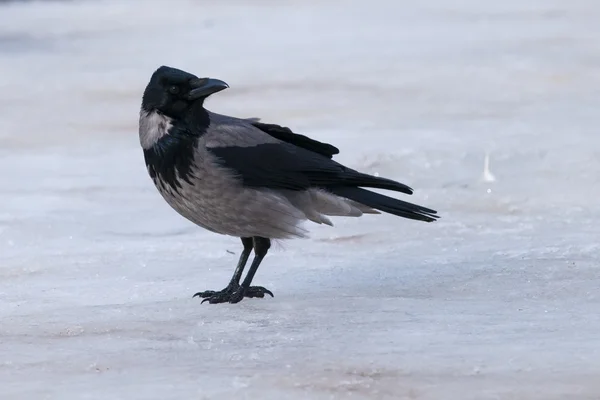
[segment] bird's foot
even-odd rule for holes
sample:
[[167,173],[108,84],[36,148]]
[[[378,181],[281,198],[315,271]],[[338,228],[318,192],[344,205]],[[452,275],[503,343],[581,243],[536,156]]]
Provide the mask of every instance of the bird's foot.
[[234,303],[239,303],[244,297],[253,298],[263,298],[267,294],[273,297],[272,292],[265,288],[260,286],[251,286],[244,290],[244,288],[238,285],[230,285],[220,291],[207,291],[195,293],[193,297],[199,297],[203,298],[202,303],[209,301],[210,304],[227,303],[225,302]]

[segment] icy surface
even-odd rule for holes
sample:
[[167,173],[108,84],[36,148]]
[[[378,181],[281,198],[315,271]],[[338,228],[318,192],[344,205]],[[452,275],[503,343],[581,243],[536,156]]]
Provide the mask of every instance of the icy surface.
[[[0,398],[5,399],[450,399],[598,399],[600,395],[600,131],[600,3],[596,0],[483,1],[479,0],[397,1],[206,1],[40,2],[0,5]],[[336,227],[313,226],[311,239],[278,244],[262,266],[255,281],[273,290],[275,298],[209,307],[190,297],[196,291],[224,287],[241,250],[239,240],[207,233],[182,219],[164,203],[147,177],[137,139],[137,116],[141,92],[152,71],[163,63],[227,81],[232,87],[209,100],[208,107],[215,111],[280,123],[341,148],[339,160],[354,167],[403,181],[417,190],[410,200],[438,209],[444,218],[432,225],[383,216],[335,220]],[[489,153],[489,172],[483,168]]]

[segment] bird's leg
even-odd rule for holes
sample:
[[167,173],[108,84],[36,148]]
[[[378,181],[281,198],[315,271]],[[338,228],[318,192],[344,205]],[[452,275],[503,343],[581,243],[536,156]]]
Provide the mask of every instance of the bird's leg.
[[241,238],[243,245],[243,250],[235,270],[233,275],[228,285],[228,288],[235,288],[239,287],[239,283],[246,264],[250,254],[253,248],[253,242],[252,238]]
[[196,293],[193,297],[197,297],[208,298],[216,296],[220,296],[232,293],[240,287],[239,283],[244,269],[250,254],[253,248],[253,239],[250,237],[245,237],[241,239],[243,246],[243,250],[241,254],[237,265],[233,275],[229,283],[226,288],[220,291],[214,291],[210,290]]
[[[245,297],[257,297],[261,298],[268,294],[273,297],[273,293],[264,287],[256,286],[250,286],[253,278],[262,260],[267,253],[270,246],[270,240],[265,238],[255,237],[250,242],[254,248],[255,255],[246,277],[240,286],[239,281],[242,271],[237,269],[231,282],[225,290],[218,292],[204,292],[196,295],[206,298],[201,302],[207,301],[212,304],[228,302],[232,303],[236,303],[240,301]],[[246,247],[246,242],[243,243]]]
[[[212,304],[223,303],[227,302],[236,303],[240,301],[244,297],[263,297],[267,294],[273,296],[272,292],[263,287],[257,286],[249,286],[262,260],[270,247],[270,240],[263,238],[241,238],[244,248],[235,271],[231,280],[227,287],[220,291],[207,291],[196,293],[194,297],[198,296],[204,298],[203,302],[207,301]],[[253,248],[256,253],[251,266],[246,277],[241,285],[239,283],[246,263]]]
[[273,297],[272,292],[265,288],[260,286],[250,286],[256,272],[263,259],[266,255],[271,245],[270,238],[254,237],[253,240],[255,256],[244,280],[239,288],[234,292],[229,300],[230,303],[236,303],[240,301],[245,297],[264,297],[265,292]]

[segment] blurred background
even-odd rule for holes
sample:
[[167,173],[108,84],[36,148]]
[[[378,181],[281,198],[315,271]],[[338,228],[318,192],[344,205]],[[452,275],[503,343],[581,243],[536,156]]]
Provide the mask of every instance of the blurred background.
[[[599,279],[600,155],[600,3],[593,0],[452,0],[292,1],[254,0],[90,1],[0,1],[0,368],[0,397],[8,399],[163,399],[235,397],[241,398],[496,399],[596,399],[600,396]],[[274,291],[275,298],[245,301],[235,306],[202,306],[190,296],[198,290],[219,289],[228,281],[240,251],[239,239],[209,234],[181,218],[164,203],[146,173],[137,131],[141,93],[154,70],[163,64],[226,81],[231,88],[210,98],[206,105],[211,111],[243,117],[257,117],[340,147],[338,160],[354,168],[398,180],[416,189],[410,200],[438,210],[443,219],[430,225],[382,215],[334,220],[335,227],[311,226],[311,239],[279,243],[263,264],[255,281]]]

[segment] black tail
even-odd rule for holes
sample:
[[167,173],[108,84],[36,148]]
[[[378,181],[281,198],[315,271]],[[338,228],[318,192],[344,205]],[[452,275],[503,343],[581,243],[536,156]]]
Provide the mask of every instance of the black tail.
[[351,170],[349,170],[342,178],[340,182],[343,185],[374,188],[390,190],[401,192],[409,195],[413,194],[413,189],[406,185],[392,180],[380,177],[377,177]]
[[357,187],[335,186],[327,189],[334,194],[357,202],[372,208],[388,213],[410,219],[428,222],[432,222],[439,218],[437,211],[386,196]]

